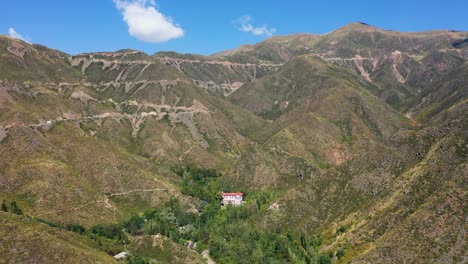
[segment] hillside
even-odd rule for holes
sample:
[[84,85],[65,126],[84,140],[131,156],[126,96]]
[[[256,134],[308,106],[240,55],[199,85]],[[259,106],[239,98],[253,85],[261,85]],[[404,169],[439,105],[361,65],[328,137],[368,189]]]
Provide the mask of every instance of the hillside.
[[[11,256],[6,262],[44,262],[47,252],[54,251],[56,261],[79,260],[106,263],[113,260],[107,255],[125,249],[135,258],[179,263],[202,262],[202,251],[218,262],[282,262],[309,263],[325,259],[339,263],[462,263],[466,254],[465,217],[467,150],[468,46],[464,45],[468,32],[438,31],[407,33],[385,30],[361,23],[353,23],[324,35],[302,34],[272,37],[262,42],[208,56],[162,52],[151,55],[133,50],[72,55],[0,35],[0,198],[9,205],[13,200],[22,210],[22,216],[1,212],[3,238],[0,245]],[[243,191],[247,202],[238,208],[219,207],[220,191]],[[27,249],[29,256],[9,247],[11,243]],[[80,225],[78,234],[72,228]]]

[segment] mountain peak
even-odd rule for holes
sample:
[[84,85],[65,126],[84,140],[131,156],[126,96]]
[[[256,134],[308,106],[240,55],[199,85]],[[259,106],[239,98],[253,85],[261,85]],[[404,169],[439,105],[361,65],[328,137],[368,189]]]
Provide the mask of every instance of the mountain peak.
[[380,30],[380,28],[374,26],[366,23],[364,22],[352,22],[348,24],[347,24],[342,27],[339,28],[335,31],[347,31],[364,30],[366,31],[371,30]]

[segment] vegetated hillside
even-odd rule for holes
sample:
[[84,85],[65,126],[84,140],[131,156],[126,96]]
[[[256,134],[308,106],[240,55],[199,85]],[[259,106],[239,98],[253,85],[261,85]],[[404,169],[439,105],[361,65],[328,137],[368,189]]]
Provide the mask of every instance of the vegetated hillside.
[[[71,55],[0,36],[0,199],[16,202],[25,214],[36,218],[31,226],[52,234],[63,233],[73,244],[81,239],[98,244],[98,251],[112,253],[125,248],[131,252],[130,261],[153,260],[172,262],[201,261],[201,251],[220,262],[262,262],[275,261],[303,263],[336,261],[366,263],[411,262],[461,262],[466,248],[464,210],[467,149],[467,60],[466,32],[440,31],[405,33],[384,30],[360,23],[353,23],[326,35],[302,34],[271,38],[261,43],[208,56],[163,52],[151,56],[132,50]],[[245,191],[247,203],[238,208],[220,208],[219,195],[223,191]],[[12,217],[10,211],[6,217],[11,225],[22,225],[29,217]],[[78,224],[80,236],[69,234]],[[54,229],[44,228],[38,221],[51,225]],[[20,237],[28,235],[16,229],[15,234]],[[23,259],[20,255],[12,252],[12,259]],[[182,248],[185,242],[197,251]],[[17,245],[27,245],[22,239]]]
[[0,212],[0,221],[2,228],[0,228],[0,248],[2,251],[2,263],[44,263],[70,261],[100,263],[119,263],[104,252],[96,249],[96,243],[89,239],[84,238],[78,234],[52,228],[44,224],[36,222],[32,220],[9,214],[4,212]]
[[228,59],[239,58],[247,58],[252,61],[263,61],[281,63],[289,61],[299,55],[308,54],[313,54],[320,57],[327,62],[339,65],[349,69],[375,85],[369,87],[371,92],[404,113],[416,103],[415,99],[419,94],[432,89],[434,83],[461,66],[468,57],[468,50],[466,46],[461,44],[468,38],[468,32],[450,31],[434,31],[411,33],[406,33],[380,29],[363,23],[352,23],[325,35],[312,35],[302,34],[283,37],[274,37],[262,43],[232,51],[220,53],[214,56]]
[[[209,96],[186,80],[178,71],[152,60],[144,54],[126,50],[115,53],[85,54],[67,58],[71,65],[82,72],[86,82],[40,82],[33,78],[31,82],[21,82],[11,79],[1,81],[1,149],[2,197],[20,197],[20,203],[36,214],[58,221],[68,221],[78,218],[82,224],[94,224],[100,221],[126,217],[129,212],[157,204],[174,195],[178,196],[178,178],[170,170],[171,164],[192,163],[225,170],[240,153],[243,144],[247,144],[250,140],[244,136],[262,126],[265,122],[251,113],[216,97]],[[34,47],[21,43],[34,53]]]
[[[256,134],[269,160],[269,166],[262,168],[264,161],[252,159],[249,155],[245,156],[245,160],[238,163],[236,169],[248,169],[248,173],[234,171],[232,176],[242,183],[247,184],[257,181],[267,185],[276,185],[280,176],[298,179],[307,178],[326,171],[333,166],[344,164],[350,160],[364,158],[378,149],[386,147],[388,139],[398,130],[409,126],[408,120],[390,107],[383,104],[363,87],[366,83],[338,67],[326,63],[319,58],[308,56],[302,56],[291,60],[281,71],[244,86],[228,98],[233,102],[273,121]],[[287,163],[283,158],[273,158],[272,155],[288,157]],[[253,178],[247,175],[256,175]]]
[[72,69],[67,62],[67,55],[59,51],[50,49],[40,45],[32,45],[16,39],[4,36],[0,36],[0,43],[1,48],[0,53],[0,77],[2,80],[6,79],[18,81],[37,81],[46,82],[53,81],[57,82],[66,81],[78,81],[83,79],[77,71]]

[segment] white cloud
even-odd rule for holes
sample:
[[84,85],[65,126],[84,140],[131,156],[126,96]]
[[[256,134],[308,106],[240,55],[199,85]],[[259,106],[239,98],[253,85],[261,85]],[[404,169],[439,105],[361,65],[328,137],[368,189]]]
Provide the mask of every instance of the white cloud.
[[184,30],[178,25],[173,23],[172,19],[166,16],[157,10],[155,0],[114,0],[115,5],[122,13],[123,17],[129,28],[129,34],[139,40],[147,42],[156,43],[165,42],[172,39],[179,38],[184,36]]
[[28,43],[31,43],[31,41],[24,37],[20,34],[17,32],[16,32],[14,28],[10,27],[8,31],[9,36],[13,38],[19,39]]
[[237,20],[237,23],[241,25],[240,26],[239,30],[243,31],[244,32],[249,32],[253,34],[258,36],[262,35],[271,36],[276,32],[276,28],[269,28],[265,25],[258,27],[253,26],[250,22],[252,17],[248,16],[243,16]]

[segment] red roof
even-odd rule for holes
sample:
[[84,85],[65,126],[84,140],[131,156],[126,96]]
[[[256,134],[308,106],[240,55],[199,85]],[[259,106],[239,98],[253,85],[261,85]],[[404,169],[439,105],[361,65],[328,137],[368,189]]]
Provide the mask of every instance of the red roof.
[[238,196],[243,196],[243,193],[239,192],[240,193],[227,193],[223,192],[223,196],[235,196],[240,195]]

